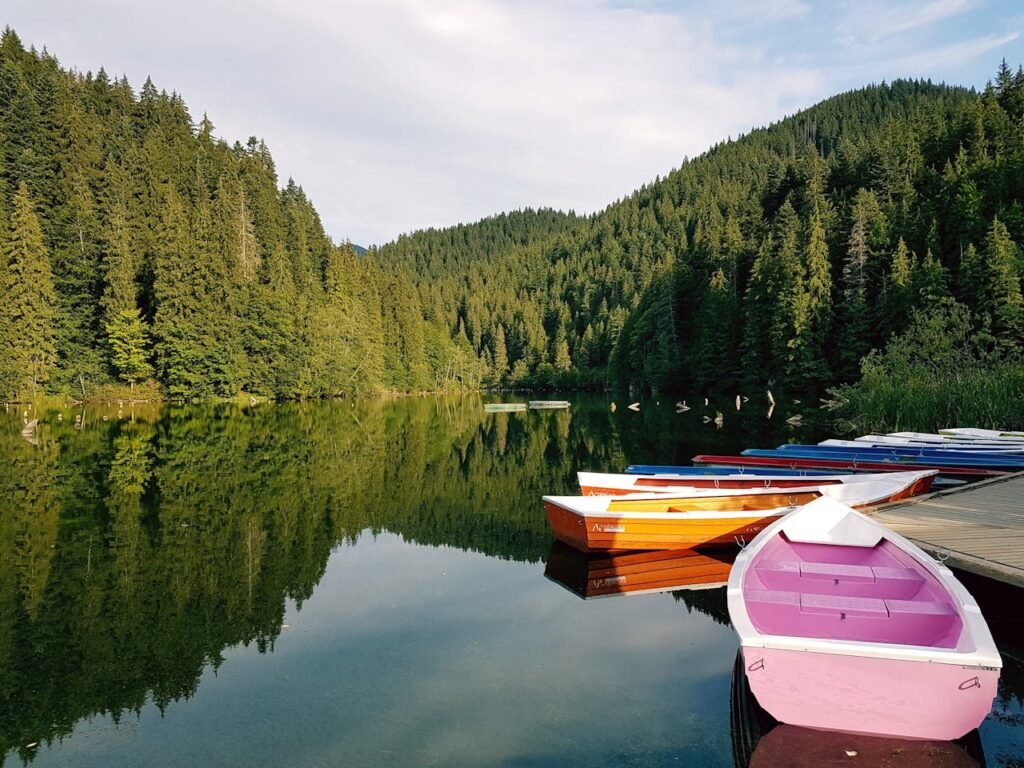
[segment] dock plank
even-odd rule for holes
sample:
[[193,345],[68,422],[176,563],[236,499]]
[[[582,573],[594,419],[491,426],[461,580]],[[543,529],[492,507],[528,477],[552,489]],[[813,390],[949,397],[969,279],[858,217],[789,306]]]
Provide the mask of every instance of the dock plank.
[[948,565],[1024,588],[1024,472],[973,484],[944,490],[921,498],[880,507],[875,514],[876,519],[916,543],[928,552],[945,560]]

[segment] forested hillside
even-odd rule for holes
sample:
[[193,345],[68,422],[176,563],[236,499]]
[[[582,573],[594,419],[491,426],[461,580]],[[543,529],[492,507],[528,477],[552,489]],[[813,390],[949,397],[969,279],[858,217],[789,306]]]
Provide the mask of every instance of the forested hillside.
[[280,185],[269,150],[256,137],[233,145],[216,138],[210,119],[191,117],[182,98],[146,82],[136,94],[126,79],[63,69],[51,54],[26,49],[11,29],[0,38],[0,400],[28,398],[45,391],[88,396],[109,385],[154,381],[171,397],[190,398],[251,392],[280,398],[503,385],[548,386],[635,385],[686,391],[726,388],[748,381],[804,391],[855,378],[861,357],[903,329],[914,309],[951,296],[971,308],[975,332],[993,346],[1017,348],[1024,323],[1019,243],[1024,243],[1024,72],[1003,66],[984,93],[912,80],[853,91],[711,150],[593,216],[526,210],[455,227],[414,233],[363,255],[329,240],[310,201],[293,180]]
[[91,396],[99,386],[118,381],[129,384],[154,378],[172,398],[229,395],[245,391],[277,397],[316,397],[363,391],[433,389],[479,385],[485,373],[467,342],[421,307],[413,282],[402,272],[331,243],[302,188],[290,180],[281,188],[269,150],[256,138],[230,145],[214,137],[214,125],[204,117],[195,121],[179,95],[159,90],[148,79],[137,94],[125,79],[64,70],[50,54],[25,50],[15,32],[5,31],[0,46],[0,400],[28,398],[45,391]]
[[400,260],[418,271],[421,293],[442,297],[438,303],[450,308],[447,325],[464,330],[473,349],[490,352],[495,378],[511,383],[630,384],[688,391],[724,388],[747,381],[806,391],[855,377],[862,357],[905,326],[913,310],[950,295],[971,307],[977,332],[1010,347],[1018,347],[1024,320],[1018,243],[1024,243],[1024,74],[1004,66],[984,93],[918,81],[898,81],[842,94],[770,127],[720,145],[622,201],[544,242],[511,246],[503,256],[475,249],[469,236],[451,236],[442,269],[437,267],[438,233],[420,233],[381,250],[382,257]]

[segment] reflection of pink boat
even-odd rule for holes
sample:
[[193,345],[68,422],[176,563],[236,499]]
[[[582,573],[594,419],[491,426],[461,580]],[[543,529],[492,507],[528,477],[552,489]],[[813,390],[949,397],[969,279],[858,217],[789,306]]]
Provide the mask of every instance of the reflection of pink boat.
[[948,569],[939,564],[906,539],[833,499],[821,497],[766,527],[738,557],[729,578],[728,611],[740,638],[749,685],[760,704],[779,721],[806,727],[924,739],[954,740],[977,727],[991,709],[1002,661],[976,602]]
[[979,763],[959,745],[946,741],[905,740],[891,737],[857,736],[806,729],[781,724],[761,738],[749,761],[749,768],[777,768],[782,765],[791,768],[819,768],[830,765],[841,765],[845,768],[872,767],[897,765],[901,768],[978,768]]

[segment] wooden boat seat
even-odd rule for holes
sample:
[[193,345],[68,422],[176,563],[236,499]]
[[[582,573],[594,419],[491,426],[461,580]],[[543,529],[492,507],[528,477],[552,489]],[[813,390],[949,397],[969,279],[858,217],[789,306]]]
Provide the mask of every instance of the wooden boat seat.
[[801,593],[800,598],[800,611],[807,613],[816,613],[850,617],[862,617],[887,619],[890,615],[884,600],[876,598],[813,594]]
[[745,592],[745,600],[751,619],[761,633],[845,640],[941,647],[954,647],[959,633],[961,621],[951,604],[941,602],[904,600],[765,589],[755,589]]
[[801,578],[808,579],[825,579],[829,580],[836,579],[850,581],[873,582],[875,578],[872,568],[867,566],[827,563],[800,562],[798,565]]
[[818,594],[840,595],[852,597],[864,597],[906,599],[915,596],[924,584],[924,578],[916,570],[910,568],[768,560],[760,562],[755,567],[762,582],[768,589]]

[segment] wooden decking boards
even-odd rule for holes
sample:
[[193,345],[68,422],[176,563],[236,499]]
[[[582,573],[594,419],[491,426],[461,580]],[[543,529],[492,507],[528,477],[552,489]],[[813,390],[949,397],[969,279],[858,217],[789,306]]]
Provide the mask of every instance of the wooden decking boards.
[[880,522],[912,540],[931,554],[945,560],[947,565],[1024,588],[1024,472],[922,496],[918,499],[880,507],[874,518]]

